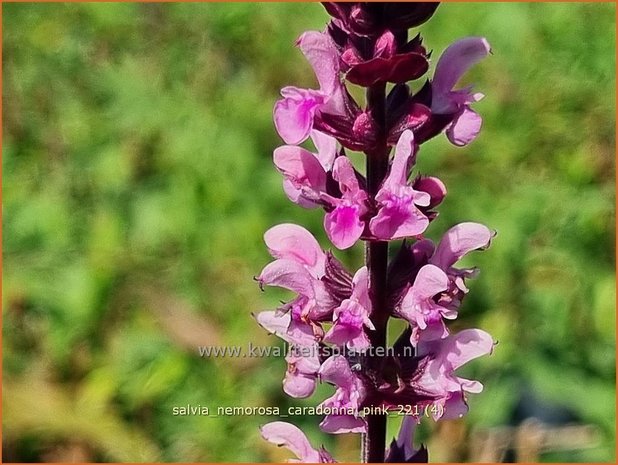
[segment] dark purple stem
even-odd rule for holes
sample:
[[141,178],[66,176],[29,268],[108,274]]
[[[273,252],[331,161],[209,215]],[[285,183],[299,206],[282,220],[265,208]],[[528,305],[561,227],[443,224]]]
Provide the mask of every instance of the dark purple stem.
[[[369,273],[369,290],[372,306],[371,319],[375,327],[375,331],[369,331],[369,337],[373,347],[386,347],[387,337],[387,324],[389,316],[386,304],[387,293],[386,286],[388,259],[388,242],[376,241],[366,241],[366,263]],[[379,83],[367,89],[367,107],[375,121],[378,129],[376,149],[366,153],[366,172],[368,193],[374,198],[388,170],[389,149],[386,142],[385,83]],[[364,438],[363,451],[363,461],[371,463],[383,463],[384,459],[386,439],[386,415],[368,415],[367,420],[367,432]],[[379,370],[380,360],[374,353],[370,361],[371,369]]]

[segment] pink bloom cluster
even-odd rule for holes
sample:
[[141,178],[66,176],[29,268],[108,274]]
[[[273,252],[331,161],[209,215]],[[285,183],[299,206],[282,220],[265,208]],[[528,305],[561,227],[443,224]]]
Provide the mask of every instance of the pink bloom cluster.
[[[449,140],[457,145],[466,145],[476,137],[481,128],[481,118],[469,105],[483,97],[481,93],[472,93],[469,88],[452,90],[456,83],[469,67],[489,53],[489,45],[484,38],[467,38],[450,45],[439,60],[429,90],[404,99],[398,87],[393,88],[393,105],[408,106],[410,112],[401,116],[389,133],[397,138],[395,156],[387,179],[375,199],[370,199],[363,188],[366,181],[343,153],[342,147],[354,149],[371,148],[374,124],[369,113],[362,112],[350,96],[341,80],[342,73],[337,46],[327,33],[312,31],[303,34],[297,43],[313,67],[320,86],[319,90],[285,87],[274,109],[274,121],[279,134],[287,144],[274,150],[274,164],[284,177],[284,189],[289,199],[305,208],[323,207],[326,212],[324,226],[330,240],[339,249],[349,248],[359,240],[392,240],[415,236],[423,233],[433,215],[431,209],[439,204],[447,193],[444,185],[435,177],[418,177],[411,183],[407,179],[419,145],[445,128]],[[296,145],[311,137],[316,152]],[[341,128],[336,129],[324,123],[336,117]],[[432,95],[429,102],[425,96],[428,92]]]
[[[337,249],[347,249],[362,240],[369,244],[404,239],[385,276],[388,298],[374,309],[370,262],[352,274],[328,251],[324,251],[309,230],[294,224],[280,224],[269,229],[263,238],[273,259],[256,278],[261,286],[277,286],[291,291],[295,297],[275,310],[264,311],[255,316],[259,324],[288,343],[287,370],[282,384],[285,392],[296,399],[312,396],[319,381],[335,386],[333,394],[319,404],[327,413],[319,426],[325,433],[368,433],[368,424],[362,410],[369,407],[415,406],[431,412],[434,419],[462,417],[467,411],[466,394],[481,392],[482,383],[457,376],[456,370],[468,361],[491,352],[495,343],[488,333],[474,328],[451,334],[446,323],[456,318],[467,289],[465,280],[476,275],[476,269],[456,267],[458,261],[471,251],[488,248],[494,233],[478,223],[461,223],[448,230],[437,244],[422,236],[437,215],[435,209],[446,196],[446,188],[438,178],[413,173],[420,145],[443,131],[454,145],[468,145],[479,133],[482,118],[469,106],[483,97],[469,88],[454,89],[464,73],[491,51],[485,38],[467,37],[449,46],[438,59],[433,77],[414,95],[406,83],[420,78],[429,70],[429,57],[419,36],[407,41],[407,29],[423,23],[434,13],[437,3],[398,4],[328,3],[324,5],[333,18],[325,32],[305,32],[296,43],[314,70],[319,89],[283,88],[274,108],[275,127],[286,144],[274,150],[274,164],[283,177],[283,190],[291,201],[305,208],[324,208],[324,232]],[[324,448],[314,449],[301,431],[289,423],[275,422],[262,427],[263,438],[290,449],[301,462],[334,462]],[[370,354],[377,313],[405,320],[409,326],[393,347],[394,355],[384,356],[378,365]],[[399,435],[385,455],[387,462],[427,461],[427,450],[413,448],[412,437],[418,418],[405,417]],[[364,151],[370,158],[383,147],[387,155],[393,145],[395,149],[376,191],[367,187],[374,181],[354,167],[345,150]],[[384,103],[384,118],[379,119],[375,107],[361,108],[348,91],[346,81],[366,87],[394,84]]]

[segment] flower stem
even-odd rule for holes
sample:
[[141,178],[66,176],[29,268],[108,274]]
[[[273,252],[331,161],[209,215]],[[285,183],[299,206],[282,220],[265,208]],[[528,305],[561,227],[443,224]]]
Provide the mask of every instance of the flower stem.
[[[388,259],[388,242],[378,241],[366,241],[366,263],[369,273],[369,290],[372,306],[371,319],[375,327],[375,331],[369,331],[369,337],[374,348],[374,352],[369,362],[372,370],[379,370],[382,361],[375,354],[375,347],[386,347],[387,337],[387,324],[389,316],[386,304],[387,293],[386,286]],[[385,83],[379,83],[367,89],[367,107],[375,121],[377,126],[377,142],[375,150],[366,153],[366,173],[368,193],[373,197],[378,191],[388,169],[389,149],[386,142]],[[384,463],[386,436],[386,415],[368,415],[367,420],[367,432],[364,438],[363,451],[363,461],[371,463]]]

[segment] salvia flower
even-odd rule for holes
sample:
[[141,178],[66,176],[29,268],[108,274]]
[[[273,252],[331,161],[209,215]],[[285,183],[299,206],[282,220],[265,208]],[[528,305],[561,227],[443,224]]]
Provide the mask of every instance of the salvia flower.
[[315,31],[310,31],[303,34],[298,40],[297,44],[313,68],[320,87],[319,90],[305,89],[290,86],[282,88],[281,93],[283,98],[276,103],[274,109],[274,120],[277,131],[284,141],[289,144],[297,144],[303,141],[308,137],[313,126],[313,121],[316,114],[322,111],[338,115],[345,113],[344,92],[340,80],[340,72],[339,57],[335,45],[330,37],[326,34]]
[[[365,222],[361,219],[367,212],[367,195],[359,181],[360,177],[346,156],[335,158],[330,136],[313,137],[321,142],[321,153],[315,154],[301,147],[295,146],[283,146],[276,149],[273,155],[275,165],[284,176],[284,190],[290,200],[306,208],[322,206],[327,212],[323,222],[328,237],[338,249],[350,248],[361,236],[365,228]],[[336,190],[332,187],[334,183],[338,184]],[[330,179],[331,188],[327,188]]]
[[336,154],[336,139],[315,131],[311,131],[311,137],[317,149],[317,154],[298,146],[288,145],[279,147],[273,151],[273,161],[276,167],[284,175],[283,187],[284,191],[290,200],[306,208],[314,208],[320,206],[320,196],[326,191],[327,173],[331,170]]
[[435,297],[448,290],[448,277],[442,270],[434,265],[427,264],[420,269],[413,284],[409,287],[397,309],[396,314],[407,320],[412,327],[411,342],[415,346],[421,338],[425,340],[440,339],[449,335],[443,318],[454,319],[457,315],[456,311],[438,304]]
[[338,249],[345,249],[351,247],[361,236],[365,227],[364,221],[361,219],[367,211],[367,192],[361,188],[357,175],[348,157],[338,157],[335,161],[333,168],[333,179],[338,182],[342,197],[336,198],[327,194],[321,197],[332,210],[324,218],[324,228],[329,238]]
[[485,226],[478,223],[467,222],[461,223],[451,228],[446,232],[429,260],[430,263],[435,265],[445,272],[449,280],[449,293],[452,299],[451,305],[455,307],[459,305],[464,295],[469,292],[465,284],[465,278],[476,276],[477,272],[476,268],[460,269],[453,267],[462,257],[475,250],[483,250],[488,248],[495,233]]
[[375,198],[379,206],[377,215],[370,222],[370,230],[376,238],[383,240],[391,240],[417,236],[425,231],[430,222],[428,218],[418,207],[427,207],[431,204],[432,196],[427,192],[415,189],[408,180],[410,167],[414,160],[416,153],[416,149],[413,132],[408,130],[402,134],[395,149],[395,155],[389,173]]
[[391,265],[389,273],[390,290],[396,307],[402,303],[402,297],[407,291],[408,297],[407,301],[408,307],[413,300],[411,296],[418,293],[424,278],[419,279],[418,275],[421,269],[428,265],[433,265],[433,274],[432,286],[438,289],[433,298],[434,303],[452,310],[458,309],[464,296],[469,292],[465,283],[465,279],[475,277],[478,273],[477,268],[469,268],[459,269],[454,266],[462,257],[474,250],[484,250],[489,246],[495,233],[485,226],[478,223],[466,222],[457,225],[449,229],[444,235],[437,247],[428,239],[422,239],[412,244],[404,243]]
[[321,279],[324,275],[326,256],[313,236],[304,228],[291,224],[284,224],[273,227],[265,233],[265,241],[272,255],[276,260],[267,265],[256,279],[262,285],[282,287],[297,293],[297,297],[276,311],[261,312],[257,317],[257,321],[266,329],[292,342],[303,345],[311,344],[322,336],[320,321],[331,313],[336,305]]
[[[312,395],[317,385],[318,372],[320,367],[319,352],[319,347],[317,343],[314,343],[309,346],[300,346],[292,344],[289,352],[286,356],[286,360],[288,366],[283,383],[283,389],[285,393],[294,398],[305,398]],[[306,347],[310,350],[305,350]]]
[[439,408],[429,410],[434,418],[459,418],[466,414],[468,410],[466,399],[466,393],[480,393],[484,387],[480,382],[458,377],[454,371],[471,360],[491,353],[495,344],[491,336],[482,330],[474,329],[468,329],[452,335],[441,341],[433,341],[420,343],[418,347],[418,355],[429,359],[427,365],[419,382],[424,390],[436,397],[431,403]]
[[[282,390],[293,399],[314,396],[318,383],[327,383],[335,389],[331,396],[316,402],[325,412],[319,428],[329,434],[366,433],[364,462],[428,462],[428,449],[414,447],[414,431],[424,414],[405,416],[396,439],[386,449],[385,418],[367,412],[375,409],[392,412],[404,405],[418,412],[430,413],[434,420],[462,417],[468,410],[467,395],[482,392],[482,383],[460,377],[456,370],[469,361],[492,352],[495,344],[490,335],[480,329],[466,329],[452,334],[450,322],[466,309],[461,304],[468,292],[465,279],[476,276],[476,268],[457,268],[457,262],[470,251],[488,248],[495,233],[482,224],[467,222],[451,227],[437,244],[426,236],[448,189],[437,177],[417,172],[416,161],[422,144],[442,133],[458,147],[470,143],[479,133],[482,119],[470,106],[484,96],[468,87],[455,88],[465,72],[491,52],[487,40],[476,36],[459,40],[447,48],[436,63],[434,75],[421,86],[407,83],[427,76],[432,55],[419,34],[408,37],[408,29],[422,24],[434,14],[438,4],[428,2],[344,3],[328,2],[323,4],[332,18],[324,32],[308,31],[296,43],[316,74],[318,89],[284,87],[273,111],[274,125],[285,144],[273,152],[274,165],[283,177],[283,190],[291,201],[305,208],[323,208],[323,231],[334,248],[345,250],[364,240],[366,247],[365,263],[356,272],[348,271],[330,250],[324,250],[312,234],[303,227],[288,223],[271,227],[263,237],[273,259],[256,278],[261,286],[277,286],[292,292],[292,297],[275,309],[256,314],[257,323],[289,344]],[[322,463],[335,461],[323,448],[315,449],[296,426],[278,421],[262,426],[263,438],[291,450],[300,462]],[[394,353],[382,356],[371,349],[386,349],[387,324],[390,317],[403,319],[407,325],[393,346]],[[361,108],[348,91],[349,83],[367,88],[365,106]],[[365,152],[365,171],[350,160],[347,150]],[[392,259],[389,254],[390,241],[403,240]],[[310,137],[313,148],[304,143]]]
[[334,310],[333,317],[333,325],[324,338],[324,341],[339,345],[344,345],[351,349],[365,349],[370,346],[370,342],[364,328],[374,330],[375,328],[370,318],[371,304],[368,292],[368,272],[366,267],[362,267],[355,275],[353,281],[353,289],[350,298],[342,301],[339,307]]
[[461,146],[466,145],[476,138],[481,128],[482,120],[480,116],[471,109],[469,105],[483,98],[483,94],[472,92],[471,87],[455,90],[454,87],[462,76],[475,64],[488,55],[492,49],[486,39],[481,37],[470,37],[459,40],[448,47],[441,56],[437,64],[432,82],[432,96],[431,111],[436,114],[453,114],[453,119],[447,128],[446,135],[453,144]]
[[318,373],[321,380],[337,386],[334,395],[322,402],[321,407],[333,409],[340,414],[328,414],[320,424],[320,428],[326,432],[335,434],[346,433],[361,433],[366,431],[366,421],[356,414],[348,414],[346,410],[360,413],[360,408],[365,395],[365,388],[361,379],[353,373],[346,358],[340,355],[333,355],[323,363]]

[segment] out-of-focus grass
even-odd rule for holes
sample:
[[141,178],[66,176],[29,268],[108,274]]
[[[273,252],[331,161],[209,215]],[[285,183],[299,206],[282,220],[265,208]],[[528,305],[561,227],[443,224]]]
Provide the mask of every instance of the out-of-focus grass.
[[[273,224],[288,220],[304,224],[327,246],[321,227],[321,212],[301,210],[286,200],[269,157],[279,142],[271,124],[271,108],[281,85],[313,86],[315,78],[292,43],[304,29],[321,29],[328,19],[318,4],[7,4],[3,6],[3,259],[3,451],[5,461],[69,460],[254,461],[285,459],[285,453],[261,441],[256,428],[271,419],[262,417],[174,417],[171,407],[189,404],[214,406],[313,405],[317,400],[293,401],[283,395],[280,385],[286,363],[281,359],[200,359],[198,344],[276,343],[256,326],[249,313],[276,306],[283,293],[260,293],[252,279],[269,259],[260,237]],[[515,406],[532,396],[541,403],[567,407],[579,422],[598,425],[602,438],[596,449],[548,455],[544,459],[563,461],[612,461],[615,449],[615,286],[614,251],[615,5],[605,4],[442,4],[434,18],[421,29],[435,57],[454,39],[467,35],[485,35],[495,53],[465,77],[488,96],[477,107],[484,116],[484,130],[475,144],[459,150],[438,139],[424,145],[418,161],[422,172],[441,176],[450,192],[427,236],[435,238],[458,221],[480,221],[499,231],[491,249],[465,260],[482,268],[462,311],[459,326],[483,326],[501,342],[492,357],[475,362],[465,374],[483,380],[486,392],[472,399],[468,430],[513,423]],[[341,461],[356,459],[357,437],[328,437],[317,432],[318,418],[294,418],[316,443],[323,441]],[[351,267],[361,265],[361,249],[339,254]],[[422,432],[426,437],[434,426],[427,424]]]

